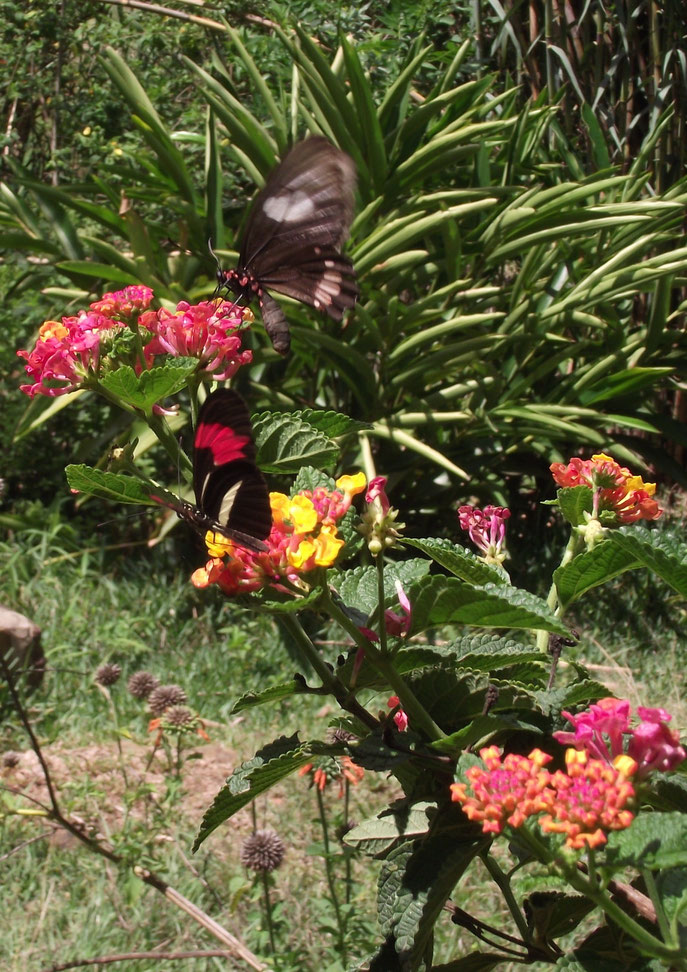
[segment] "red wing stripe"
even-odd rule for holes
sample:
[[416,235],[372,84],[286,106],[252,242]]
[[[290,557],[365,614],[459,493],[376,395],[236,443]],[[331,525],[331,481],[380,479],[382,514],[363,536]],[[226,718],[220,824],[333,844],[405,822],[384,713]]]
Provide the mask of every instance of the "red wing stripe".
[[251,443],[251,437],[237,435],[229,426],[217,423],[201,423],[197,429],[195,439],[195,450],[210,449],[214,466],[223,465],[238,459],[246,459],[245,447]]

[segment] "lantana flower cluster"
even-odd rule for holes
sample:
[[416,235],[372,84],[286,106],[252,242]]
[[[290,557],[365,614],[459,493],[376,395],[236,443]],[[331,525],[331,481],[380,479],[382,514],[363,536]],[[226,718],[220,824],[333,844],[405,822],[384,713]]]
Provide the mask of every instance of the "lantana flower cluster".
[[593,490],[593,508],[592,517],[596,519],[604,512],[614,514],[617,525],[633,523],[639,520],[657,520],[663,512],[654,498],[656,484],[643,482],[642,477],[631,473],[629,469],[621,466],[611,457],[602,453],[593,456],[588,460],[573,458],[567,464],[553,463],[550,467],[555,482],[562,487],[587,486]]
[[259,553],[237,545],[217,533],[209,532],[204,539],[212,559],[192,574],[192,583],[201,589],[215,583],[228,595],[248,593],[269,586],[283,591],[288,590],[283,581],[302,589],[307,587],[301,576],[316,568],[332,566],[345,542],[338,534],[337,525],[350,507],[353,497],[364,490],[366,482],[364,474],[340,476],[333,490],[323,486],[299,491],[292,498],[277,492],[270,493],[273,526],[266,542],[267,550]]
[[465,774],[468,782],[451,784],[452,800],[461,803],[467,816],[480,822],[484,833],[501,833],[505,826],[520,827],[530,818],[537,817],[542,832],[565,834],[565,845],[574,849],[606,843],[608,831],[624,829],[632,822],[636,792],[633,780],[641,781],[651,771],[673,770],[687,755],[676,734],[666,727],[671,717],[665,710],[638,707],[639,726],[630,727],[631,710],[629,701],[605,698],[578,715],[563,714],[574,726],[575,732],[556,732],[553,737],[563,744],[572,744],[565,752],[566,771],[550,772],[546,767],[553,757],[536,748],[527,757],[511,753],[503,757],[496,746],[485,747],[479,753],[487,769],[474,765]]
[[483,510],[471,505],[464,505],[458,508],[459,523],[461,528],[469,533],[470,539],[482,553],[482,559],[487,563],[494,564],[500,566],[506,558],[505,542],[506,524],[511,515],[510,509],[488,505]]
[[16,352],[26,361],[25,368],[32,382],[19,387],[31,397],[40,394],[52,397],[63,395],[80,387],[93,387],[103,372],[128,363],[140,372],[143,360],[147,369],[156,364],[160,355],[196,357],[200,368],[216,380],[225,380],[234,375],[240,366],[252,361],[252,352],[241,348],[241,329],[254,318],[250,310],[226,301],[207,301],[193,305],[181,300],[174,311],[148,309],[153,300],[153,292],[150,288],[136,285],[106,295],[75,315],[42,323],[34,349]]
[[500,834],[506,826],[518,828],[531,818],[536,818],[541,831],[564,834],[566,847],[576,849],[599,846],[606,842],[608,831],[628,828],[634,816],[631,808],[635,795],[635,790],[630,778],[636,769],[636,763],[627,755],[619,756],[612,765],[604,761],[591,758],[586,752],[568,749],[565,756],[566,771],[550,772],[546,767],[553,757],[539,749],[532,750],[528,756],[510,753],[503,757],[496,746],[482,748],[479,754],[487,769],[474,765],[465,772],[467,783],[451,784],[452,801],[460,803],[469,819],[481,822],[483,832]]

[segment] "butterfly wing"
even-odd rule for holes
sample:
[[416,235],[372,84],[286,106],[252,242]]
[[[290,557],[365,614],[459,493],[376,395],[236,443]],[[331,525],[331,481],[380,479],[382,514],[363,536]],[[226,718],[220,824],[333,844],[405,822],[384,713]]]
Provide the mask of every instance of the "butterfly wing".
[[240,253],[239,265],[233,276],[250,282],[248,286],[258,296],[266,329],[276,349],[283,353],[289,349],[288,327],[281,308],[263,291],[272,290],[285,294],[325,312],[335,320],[341,320],[345,308],[353,306],[358,295],[353,265],[338,252],[348,234],[353,212],[355,181],[355,167],[350,157],[322,137],[314,136],[295,145],[271,174],[253,203]]
[[198,525],[211,529],[254,549],[264,550],[266,546],[261,542],[271,533],[272,517],[267,484],[255,463],[256,452],[248,410],[241,397],[230,389],[221,389],[208,396],[200,411],[195,435],[193,464],[195,497],[200,516],[196,518]]

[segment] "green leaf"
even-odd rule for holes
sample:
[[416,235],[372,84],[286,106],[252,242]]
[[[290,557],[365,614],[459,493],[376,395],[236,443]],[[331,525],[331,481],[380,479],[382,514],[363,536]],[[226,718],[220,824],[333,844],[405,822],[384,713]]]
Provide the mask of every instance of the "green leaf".
[[603,541],[595,545],[593,549],[582,552],[566,565],[555,570],[553,576],[563,610],[592,588],[602,585],[622,573],[642,566],[640,561],[620,546],[607,541]]
[[592,513],[593,504],[593,494],[591,488],[583,486],[561,488],[557,492],[557,500],[562,513],[566,520],[574,527],[585,523],[584,512]]
[[663,871],[657,876],[656,881],[659,897],[668,918],[672,925],[677,931],[682,949],[687,949],[687,868],[682,867]]
[[294,418],[303,421],[322,434],[332,439],[364,429],[370,428],[369,423],[360,422],[333,410],[317,410],[309,408],[289,413]]
[[545,714],[558,716],[563,709],[568,709],[580,705],[587,705],[608,695],[608,687],[592,679],[586,679],[569,686],[557,689],[535,692],[535,696],[537,703]]
[[150,496],[150,492],[145,483],[134,477],[122,474],[113,473],[90,467],[84,464],[66,466],[65,472],[70,489],[86,494],[96,496],[103,499],[129,504],[156,505]]
[[105,389],[132,406],[148,413],[153,406],[167,397],[176,393],[186,386],[189,377],[199,366],[196,358],[175,358],[172,362],[144,371],[138,376],[131,366],[126,365],[101,377],[100,382]]
[[378,903],[380,926],[384,934],[393,936],[402,967],[415,968],[433,932],[436,919],[456,884],[476,855],[490,843],[488,838],[473,836],[461,839],[454,833],[443,833],[393,848],[385,860],[380,873]]
[[399,801],[386,808],[375,816],[364,821],[345,834],[344,843],[357,849],[370,856],[386,853],[400,839],[420,837],[428,832],[431,820],[436,813],[436,803],[427,801],[411,802]]
[[647,868],[653,870],[687,866],[687,818],[682,814],[673,812],[669,813],[644,812],[635,818],[630,827],[624,830],[611,832],[608,837],[604,858],[599,861],[599,866],[613,870],[621,867]]
[[292,488],[291,496],[304,490],[313,490],[319,487],[324,487],[331,490],[335,489],[335,481],[331,476],[311,466],[303,466],[298,472]]
[[659,576],[679,593],[683,597],[687,597],[687,547],[680,534],[669,530],[651,530],[637,526],[628,526],[609,532],[609,540],[624,552],[625,556],[632,557]]
[[302,681],[292,679],[291,681],[270,687],[260,692],[248,692],[241,696],[232,706],[231,713],[233,714],[268,703],[282,700],[307,691]]
[[281,593],[269,588],[265,589],[259,593],[251,594],[245,598],[246,603],[255,608],[267,611],[276,615],[285,615],[294,614],[311,607],[317,603],[322,593],[321,588],[317,587],[302,596],[291,595],[287,593]]
[[225,785],[218,793],[203,818],[200,829],[193,846],[193,851],[197,850],[210,833],[239,810],[258,796],[307,763],[310,757],[310,753],[306,745],[299,742],[297,733],[289,737],[282,736],[270,744],[260,749],[250,761],[245,762],[233,772]]
[[433,576],[413,585],[408,594],[413,609],[412,633],[417,634],[430,627],[442,624],[464,624],[484,627],[541,629],[569,636],[569,630],[553,613],[543,600],[526,591],[504,585],[489,584],[481,588],[474,588],[457,578],[438,576]]
[[574,930],[579,924],[596,906],[585,896],[562,893],[557,891],[537,891],[530,894],[523,902],[523,906],[529,927],[533,929],[537,941],[549,942]]
[[431,538],[419,540],[403,537],[402,543],[420,550],[426,554],[454,575],[475,586],[482,586],[490,583],[495,584],[509,584],[507,573],[497,567],[486,564],[472,552],[446,539],[437,539]]
[[265,472],[276,474],[293,473],[300,471],[304,464],[320,468],[334,464],[340,456],[340,449],[328,436],[319,432],[310,424],[294,416],[294,413],[269,413],[261,414],[252,418],[254,435],[258,452],[258,463]]
[[[375,565],[367,567],[359,567],[346,571],[333,571],[329,576],[331,584],[346,605],[370,615],[378,609],[377,569]],[[399,580],[406,590],[411,583],[425,576],[429,570],[429,562],[418,558],[402,562],[386,564],[384,570],[384,590],[385,602],[398,600],[394,581]]]
[[503,954],[495,953],[486,953],[475,951],[445,964],[435,965],[432,966],[432,972],[487,972],[503,964],[504,960]]

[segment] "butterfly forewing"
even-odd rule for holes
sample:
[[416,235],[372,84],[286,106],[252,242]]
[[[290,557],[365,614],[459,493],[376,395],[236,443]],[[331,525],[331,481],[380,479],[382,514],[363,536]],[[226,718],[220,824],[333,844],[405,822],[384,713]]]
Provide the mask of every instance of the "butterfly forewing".
[[322,137],[315,136],[295,145],[273,171],[253,203],[241,247],[238,268],[226,275],[227,285],[243,299],[259,298],[264,325],[277,351],[284,354],[289,348],[289,330],[282,310],[266,291],[273,290],[291,297],[325,312],[335,320],[340,320],[345,309],[353,306],[359,293],[352,264],[338,252],[348,234],[353,212],[355,184],[355,168],[350,157]]
[[[238,394],[228,389],[221,389],[210,395],[200,410],[194,441],[194,485],[197,508],[196,522],[225,535],[255,549],[266,549],[262,542],[269,534],[272,524],[268,487],[262,475],[255,464],[255,448],[249,414],[246,405]],[[246,538],[254,543],[245,543]]]

